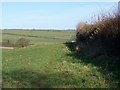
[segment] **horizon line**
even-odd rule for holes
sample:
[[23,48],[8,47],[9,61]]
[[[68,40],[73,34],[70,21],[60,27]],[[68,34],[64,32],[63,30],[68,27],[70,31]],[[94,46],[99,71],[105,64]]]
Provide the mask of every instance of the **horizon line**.
[[40,28],[36,29],[32,28],[34,29],[30,28],[32,29],[28,28],[3,28],[5,29],[0,29],[1,30],[77,30],[75,29],[42,29]]

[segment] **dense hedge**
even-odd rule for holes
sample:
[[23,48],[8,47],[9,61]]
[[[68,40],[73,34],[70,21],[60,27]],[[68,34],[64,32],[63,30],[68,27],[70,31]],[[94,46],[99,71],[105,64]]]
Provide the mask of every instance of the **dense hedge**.
[[103,16],[96,22],[94,24],[80,23],[77,25],[76,39],[77,45],[81,45],[81,43],[85,43],[83,44],[89,46],[94,43],[96,46],[93,46],[96,48],[97,46],[98,44],[105,49],[106,49],[107,53],[110,55],[120,55],[120,27],[119,29],[120,25],[120,15],[119,17],[118,13],[115,14]]
[[10,40],[8,39],[6,39],[1,42],[1,46],[8,47],[14,47],[14,43]]

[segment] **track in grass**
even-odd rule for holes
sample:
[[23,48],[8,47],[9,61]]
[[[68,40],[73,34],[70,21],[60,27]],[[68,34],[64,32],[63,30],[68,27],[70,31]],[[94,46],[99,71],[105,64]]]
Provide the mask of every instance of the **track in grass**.
[[70,88],[75,87],[85,87],[89,88],[94,87],[109,87],[109,83],[107,83],[105,77],[104,79],[104,75],[100,72],[98,68],[91,64],[86,64],[80,59],[75,59],[70,56],[68,56],[68,54],[72,54],[72,52],[68,50],[68,48],[63,44],[50,44],[45,43],[42,45],[32,46],[25,48],[10,50],[3,50],[3,78],[4,82],[3,83],[3,87],[8,88],[12,87],[17,88],[24,87],[28,88],[35,87],[47,87],[51,88],[56,87]]

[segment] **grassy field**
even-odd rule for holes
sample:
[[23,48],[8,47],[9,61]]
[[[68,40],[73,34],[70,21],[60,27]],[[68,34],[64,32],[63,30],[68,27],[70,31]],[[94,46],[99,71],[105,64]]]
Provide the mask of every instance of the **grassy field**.
[[[81,51],[80,53],[76,53],[74,50],[74,44],[69,43],[65,43],[70,37],[75,35],[75,32],[71,31],[67,32],[58,32],[38,31],[19,31],[14,30],[10,31],[4,31],[1,33],[11,33],[25,35],[24,37],[30,39],[31,43],[33,43],[34,44],[24,48],[18,48],[10,50],[8,49],[3,49],[2,56],[3,64],[2,62],[3,76],[3,87],[6,88],[23,88],[21,87],[30,88],[34,88],[38,87],[42,88],[46,87],[51,88],[99,88],[112,88],[119,87],[120,85],[120,80],[118,79],[120,75],[119,70],[120,68],[119,68],[116,63],[114,67],[114,64],[111,59],[110,58],[106,58],[103,56],[95,57],[93,58],[91,54],[93,54],[86,51]],[[3,34],[3,39],[9,39],[13,41],[24,36],[13,35]],[[48,37],[63,37],[66,39],[58,39],[42,38],[30,37],[26,36],[29,34],[36,36],[40,36],[42,35]]]
[[[59,32],[55,31],[56,32],[50,31],[39,31],[35,30],[37,31],[33,30],[3,30],[2,33],[3,34],[2,37],[3,40],[8,39],[14,42],[15,41],[19,38],[23,37],[28,39],[32,42],[34,43],[37,42],[37,43],[42,42],[66,42],[64,41],[68,40],[75,35],[75,31],[63,31]],[[13,34],[15,35],[10,35]]]

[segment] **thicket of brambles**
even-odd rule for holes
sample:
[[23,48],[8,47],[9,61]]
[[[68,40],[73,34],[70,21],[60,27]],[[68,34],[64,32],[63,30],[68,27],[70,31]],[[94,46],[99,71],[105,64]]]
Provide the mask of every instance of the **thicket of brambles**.
[[99,50],[102,49],[104,49],[107,53],[109,55],[120,55],[120,27],[119,29],[120,25],[120,15],[118,10],[116,13],[113,13],[111,14],[98,16],[98,20],[95,22],[91,24],[86,24],[88,23],[81,22],[77,25],[76,38],[77,46],[79,46],[81,48],[89,48],[97,50],[99,46]]

